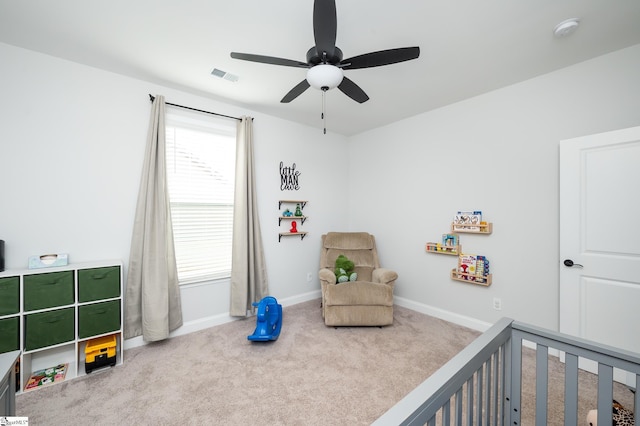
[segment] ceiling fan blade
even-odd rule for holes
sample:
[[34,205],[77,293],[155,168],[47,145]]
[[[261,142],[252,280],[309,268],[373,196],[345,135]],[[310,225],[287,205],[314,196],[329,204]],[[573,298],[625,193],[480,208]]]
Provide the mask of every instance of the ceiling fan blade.
[[381,66],[393,64],[418,58],[420,53],[420,47],[406,47],[373,52],[345,59],[340,62],[341,66],[344,70],[365,68]]
[[313,19],[313,26],[316,48],[318,55],[322,58],[325,52],[327,58],[333,58],[335,51],[335,46],[337,27],[337,21],[335,0],[315,0],[314,4]]
[[311,86],[310,85],[307,81],[306,79],[302,81],[292,89],[284,96],[280,102],[283,103],[288,103],[295,99],[307,89]]
[[356,101],[360,103],[366,102],[369,98],[367,94],[355,83],[351,80],[344,76],[342,82],[338,85],[338,89],[351,98]]
[[295,67],[308,68],[311,66],[304,62],[293,60],[287,59],[268,56],[234,52],[231,52],[231,58],[237,59],[268,64]]

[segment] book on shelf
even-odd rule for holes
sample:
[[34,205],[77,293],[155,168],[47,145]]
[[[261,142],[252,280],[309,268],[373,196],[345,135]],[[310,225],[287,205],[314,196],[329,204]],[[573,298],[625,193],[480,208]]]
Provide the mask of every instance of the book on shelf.
[[442,245],[444,249],[443,251],[453,252],[457,252],[458,242],[458,235],[454,234],[443,234],[442,237]]
[[33,372],[29,378],[25,386],[25,391],[63,381],[65,378],[68,368],[68,364],[58,364],[58,365]]
[[458,211],[453,220],[454,226],[454,231],[463,231],[467,230],[476,231],[480,231],[480,227],[475,225],[479,225],[482,221],[482,211]]
[[473,281],[481,283],[485,283],[489,274],[490,274],[489,262],[486,256],[465,254],[461,254],[459,257],[457,272],[457,278],[462,280]]
[[471,279],[469,278],[476,275],[477,255],[462,254],[459,256],[458,273],[458,278],[465,279]]

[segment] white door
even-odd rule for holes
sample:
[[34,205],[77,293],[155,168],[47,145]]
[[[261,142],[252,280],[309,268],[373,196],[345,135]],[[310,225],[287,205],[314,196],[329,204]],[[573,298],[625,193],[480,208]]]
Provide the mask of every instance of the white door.
[[640,127],[560,141],[560,331],[608,345],[640,353],[640,338],[637,330],[640,323]]

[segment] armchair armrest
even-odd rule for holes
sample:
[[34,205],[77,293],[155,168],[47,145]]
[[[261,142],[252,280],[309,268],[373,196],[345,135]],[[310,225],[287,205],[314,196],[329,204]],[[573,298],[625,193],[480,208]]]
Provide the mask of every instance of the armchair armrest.
[[378,283],[386,284],[394,286],[395,280],[398,278],[398,274],[394,271],[389,269],[383,268],[373,269],[372,276],[372,281]]
[[336,278],[335,273],[329,269],[325,268],[322,268],[319,272],[319,279],[321,283],[328,284],[336,284],[337,279]]

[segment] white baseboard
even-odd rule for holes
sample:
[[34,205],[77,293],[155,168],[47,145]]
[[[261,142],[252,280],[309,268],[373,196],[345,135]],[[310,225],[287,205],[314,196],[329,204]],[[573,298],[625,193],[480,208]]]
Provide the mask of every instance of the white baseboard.
[[278,299],[278,302],[284,306],[289,306],[301,303],[312,300],[319,299],[321,298],[321,293],[320,289],[310,292],[290,297],[282,299]]
[[[226,313],[219,314],[191,321],[185,323],[178,329],[170,333],[169,338],[185,335],[191,333],[227,323],[239,319],[238,317],[231,317],[227,311]],[[321,298],[321,294],[320,290],[314,291],[278,300],[279,303],[284,306],[289,306],[308,301]],[[123,350],[125,350],[145,345],[148,343],[140,336],[124,340]]]
[[490,328],[492,324],[469,317],[424,304],[400,297],[394,295],[394,303],[400,306],[453,323],[459,325],[483,332]]

